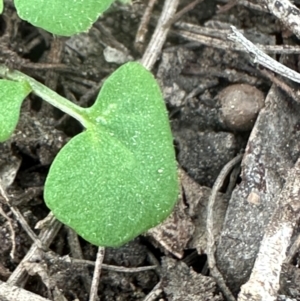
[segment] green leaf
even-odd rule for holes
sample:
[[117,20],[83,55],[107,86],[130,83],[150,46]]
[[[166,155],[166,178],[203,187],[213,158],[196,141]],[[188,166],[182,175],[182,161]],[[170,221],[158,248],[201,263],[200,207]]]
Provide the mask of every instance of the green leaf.
[[19,118],[21,105],[23,101],[26,97],[31,91],[30,86],[25,82],[16,82],[8,80],[0,80],[0,105],[1,109],[0,118],[0,142],[7,140],[12,134],[18,122]]
[[77,33],[87,31],[102,13],[107,10],[114,0],[15,0],[14,2],[19,16],[35,26],[40,27],[54,34],[65,36],[70,36]]
[[76,136],[65,145],[55,159],[51,167],[46,181],[44,197],[47,205],[58,219],[72,228],[87,241],[100,246],[119,246],[163,221],[170,213],[177,199],[178,193],[178,183],[173,142],[166,110],[160,90],[152,74],[139,64],[131,62],[121,67],[108,78],[102,88],[94,105],[85,111],[89,121],[86,131]]
[[0,14],[4,13],[3,12],[4,6],[3,1],[5,0],[0,0]]

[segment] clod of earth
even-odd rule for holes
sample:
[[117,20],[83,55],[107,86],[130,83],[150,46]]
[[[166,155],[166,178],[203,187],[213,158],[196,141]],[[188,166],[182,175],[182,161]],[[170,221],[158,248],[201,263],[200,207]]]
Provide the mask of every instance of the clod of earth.
[[251,86],[247,84],[235,84],[227,87],[219,93],[218,97],[220,101],[221,105],[221,111],[224,122],[229,129],[235,131],[250,131],[254,124],[259,111],[261,110],[264,105],[264,96],[262,92],[255,87]]

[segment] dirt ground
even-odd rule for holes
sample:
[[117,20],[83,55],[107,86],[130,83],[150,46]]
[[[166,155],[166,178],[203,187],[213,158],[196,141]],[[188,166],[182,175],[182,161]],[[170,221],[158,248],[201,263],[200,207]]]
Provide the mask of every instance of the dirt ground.
[[[300,168],[297,160],[300,154],[300,107],[296,84],[265,70],[261,65],[255,63],[252,55],[240,49],[227,38],[233,24],[254,44],[263,45],[270,56],[297,71],[299,67],[299,55],[298,41],[294,34],[263,6],[254,1],[230,1],[204,0],[182,15],[171,27],[152,69],[161,87],[168,110],[176,151],[181,187],[181,196],[173,213],[164,223],[120,248],[106,248],[98,291],[98,300],[108,301],[151,300],[181,301],[254,300],[300,300],[299,277],[299,223]],[[64,301],[89,300],[97,251],[97,247],[88,243],[53,218],[43,200],[43,185],[52,161],[57,153],[68,140],[82,130],[79,123],[31,94],[23,104],[21,118],[13,137],[0,145],[1,212],[0,217],[0,301],[47,300]],[[19,19],[11,2],[7,0],[4,13],[0,18],[0,61],[33,77],[77,104],[86,107],[92,105],[105,78],[124,62],[141,59],[158,23],[165,1],[156,1],[148,23],[140,32],[139,27],[146,8],[153,2],[140,0],[128,5],[116,4],[95,23],[89,32],[70,37],[56,37]],[[35,244],[23,227],[27,223],[43,245]],[[181,0],[177,12],[186,7],[193,1]],[[229,162],[233,164],[226,175],[220,171]]]

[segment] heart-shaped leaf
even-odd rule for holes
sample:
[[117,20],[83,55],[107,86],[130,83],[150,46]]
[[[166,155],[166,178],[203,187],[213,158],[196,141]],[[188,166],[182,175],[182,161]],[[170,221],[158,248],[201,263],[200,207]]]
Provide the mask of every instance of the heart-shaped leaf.
[[102,88],[94,105],[85,110],[88,121],[87,130],[71,139],[58,154],[51,167],[45,185],[45,201],[58,219],[72,228],[80,235],[88,241],[98,246],[119,246],[152,227],[163,221],[170,213],[177,199],[178,189],[178,184],[173,143],[166,110],[159,87],[150,72],[137,63],[128,63],[121,67],[108,78]]
[[20,114],[20,110],[22,102],[31,91],[30,86],[25,82],[16,82],[8,80],[3,80],[3,78],[0,82],[0,105],[1,109],[0,118],[0,142],[7,140],[12,134],[18,122]]
[[70,36],[77,33],[87,31],[102,13],[107,10],[114,0],[15,0],[14,2],[19,16],[23,19],[36,26],[44,29],[54,34],[65,36]]

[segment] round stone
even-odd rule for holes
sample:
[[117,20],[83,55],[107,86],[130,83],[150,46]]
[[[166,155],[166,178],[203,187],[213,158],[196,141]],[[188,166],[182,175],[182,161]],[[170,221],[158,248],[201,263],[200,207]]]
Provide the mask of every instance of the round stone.
[[236,84],[228,86],[219,93],[218,98],[220,101],[222,118],[225,124],[230,130],[235,131],[250,131],[252,128],[259,112],[264,105],[264,94],[259,90],[255,87],[251,86],[247,84]]

